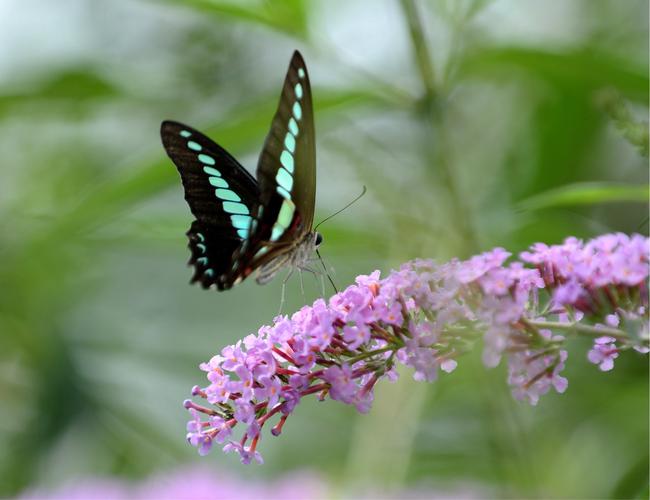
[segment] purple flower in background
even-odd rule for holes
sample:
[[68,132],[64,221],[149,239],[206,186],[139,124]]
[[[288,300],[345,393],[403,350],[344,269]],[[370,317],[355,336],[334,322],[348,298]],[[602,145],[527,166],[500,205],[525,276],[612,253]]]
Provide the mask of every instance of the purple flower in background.
[[[187,441],[205,455],[215,441],[224,444],[223,451],[239,453],[242,463],[263,462],[257,448],[268,422],[273,436],[277,436],[303,397],[314,395],[320,400],[331,399],[355,406],[360,413],[371,410],[375,385],[382,379],[395,380],[397,363],[413,368],[415,380],[433,382],[441,372],[450,373],[456,368],[460,356],[482,340],[484,364],[493,368],[505,357],[508,364],[508,382],[516,399],[537,405],[541,396],[551,391],[565,393],[569,382],[561,374],[568,357],[567,339],[570,334],[587,335],[597,339],[587,357],[604,371],[611,370],[620,351],[631,349],[648,353],[648,240],[638,235],[611,234],[586,242],[568,237],[562,245],[535,244],[515,262],[505,263],[511,254],[500,247],[464,261],[453,260],[439,265],[423,259],[407,263],[382,280],[378,271],[356,278],[356,283],[326,300],[319,299],[290,316],[277,316],[273,325],[261,327],[256,335],[250,335],[200,366],[207,374],[208,385],[191,391],[212,406],[186,402],[192,418],[187,427]],[[242,429],[240,441],[230,440],[235,428]]]
[[274,475],[268,479],[244,477],[213,467],[188,466],[157,473],[138,481],[115,477],[85,477],[67,480],[56,488],[29,488],[17,498],[41,500],[237,500],[325,500],[334,498],[375,500],[406,499],[417,500],[487,498],[495,496],[487,486],[468,485],[461,482],[449,489],[432,489],[430,485],[410,482],[407,489],[389,489],[372,486],[361,488],[354,486],[349,490],[339,484],[333,485],[327,482],[321,474],[306,470]]
[[138,481],[115,478],[88,477],[68,480],[56,489],[30,489],[22,493],[18,498],[24,499],[53,500],[151,500],[252,500],[256,499],[283,500],[322,499],[331,498],[333,493],[322,477],[309,471],[298,471],[268,480],[244,478],[208,467],[193,467],[175,468]]

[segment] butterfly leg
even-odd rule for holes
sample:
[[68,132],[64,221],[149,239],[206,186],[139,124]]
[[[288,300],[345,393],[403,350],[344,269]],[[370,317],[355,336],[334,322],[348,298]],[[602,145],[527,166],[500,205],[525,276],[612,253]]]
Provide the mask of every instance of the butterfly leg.
[[294,270],[293,266],[292,268],[290,268],[289,272],[283,281],[282,280],[281,299],[280,307],[279,309],[278,314],[279,316],[282,312],[283,306],[284,306],[285,298],[286,284],[292,275]]
[[325,299],[325,289],[324,278],[325,274],[322,272],[316,269],[312,269],[308,267],[306,267],[302,269],[309,272],[310,272],[314,277],[317,281],[320,281],[321,287],[321,297]]
[[302,270],[303,269],[299,268],[298,269],[300,280],[300,285],[303,298],[303,301],[307,300],[306,299],[304,287],[303,277]]
[[[302,286],[302,271],[308,272],[312,274],[317,281],[320,277],[321,289],[321,297],[325,299],[324,273],[318,270],[319,269],[314,269],[307,265],[303,265],[298,268],[301,273],[301,288]],[[303,294],[304,296],[304,289]]]

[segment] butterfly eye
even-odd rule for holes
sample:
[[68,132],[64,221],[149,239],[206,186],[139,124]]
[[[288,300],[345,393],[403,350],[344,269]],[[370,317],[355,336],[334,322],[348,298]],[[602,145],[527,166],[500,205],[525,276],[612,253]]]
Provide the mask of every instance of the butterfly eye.
[[318,247],[322,243],[323,239],[322,235],[321,234],[317,232],[316,234],[315,245]]

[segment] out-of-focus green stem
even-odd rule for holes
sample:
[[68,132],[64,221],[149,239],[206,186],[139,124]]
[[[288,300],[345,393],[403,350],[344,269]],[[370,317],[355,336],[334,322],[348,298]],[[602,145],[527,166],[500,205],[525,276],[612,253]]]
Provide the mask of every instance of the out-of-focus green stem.
[[415,58],[424,89],[424,94],[422,102],[433,140],[428,143],[433,148],[431,154],[436,171],[441,182],[448,195],[455,228],[461,239],[461,248],[456,248],[454,254],[459,257],[464,253],[472,253],[479,249],[471,220],[471,215],[463,202],[463,196],[458,186],[449,157],[449,148],[445,122],[443,101],[444,97],[436,89],[432,59],[427,45],[422,22],[416,6],[414,0],[401,0],[401,4],[408,27]]
[[602,336],[609,336],[621,340],[628,340],[631,338],[619,329],[604,327],[598,327],[577,323],[549,322],[551,321],[535,321],[529,320],[527,323],[537,328],[541,328],[554,330],[558,330],[599,337]]
[[[351,438],[351,445],[346,467],[348,487],[352,489],[370,484],[377,488],[377,478],[381,477],[383,487],[401,487],[406,479],[413,453],[413,447],[419,427],[418,423],[426,400],[432,393],[431,389],[407,380],[411,377],[406,376],[395,385],[384,385],[375,400],[372,415],[364,417]],[[418,101],[417,115],[421,117],[426,133],[424,150],[430,164],[427,174],[435,176],[435,181],[445,193],[448,206],[445,216],[454,223],[446,222],[456,236],[454,244],[444,250],[454,256],[461,256],[476,251],[477,245],[469,214],[454,176],[448,140],[445,136],[444,98],[436,85],[436,75],[424,32],[424,27],[415,2],[411,0],[399,0],[408,28],[417,69],[422,83],[423,94]],[[397,427],[395,421],[401,421]]]
[[401,0],[402,9],[406,18],[417,64],[417,65],[424,88],[425,96],[425,102],[431,104],[435,100],[436,92],[433,67],[431,58],[424,34],[423,26],[415,4],[413,0]]

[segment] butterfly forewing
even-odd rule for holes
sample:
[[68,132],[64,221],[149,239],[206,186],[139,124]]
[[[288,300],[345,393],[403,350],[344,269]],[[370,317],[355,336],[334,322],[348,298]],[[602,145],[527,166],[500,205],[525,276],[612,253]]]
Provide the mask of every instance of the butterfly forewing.
[[[314,140],[315,136],[314,129],[311,92],[308,74],[302,56],[296,50],[291,60],[283,86],[278,109],[273,119],[258,163],[257,176],[260,187],[262,206],[276,209],[260,215],[260,222],[271,226],[270,242],[292,240],[298,237],[297,231],[302,235],[310,231],[313,221],[315,198],[316,164]],[[291,227],[294,216],[298,218],[296,227]]]
[[260,188],[260,202],[256,216],[256,222],[249,239],[235,254],[231,279],[244,278],[255,269],[273,260],[281,260],[282,254],[293,251],[297,245],[312,228],[315,200],[316,167],[311,89],[305,63],[298,51],[293,54],[285,79],[278,108],[274,117],[258,162],[257,175]]
[[195,129],[179,123],[167,121],[161,125],[161,135],[164,147],[180,173],[185,192],[185,198],[196,219],[188,232],[189,244],[192,254],[190,262],[196,270],[192,282],[198,281],[205,289],[214,283],[219,289],[230,288],[230,283],[224,280],[224,274],[230,271],[233,253],[249,235],[252,217],[260,196],[257,182],[239,163],[222,148]]

